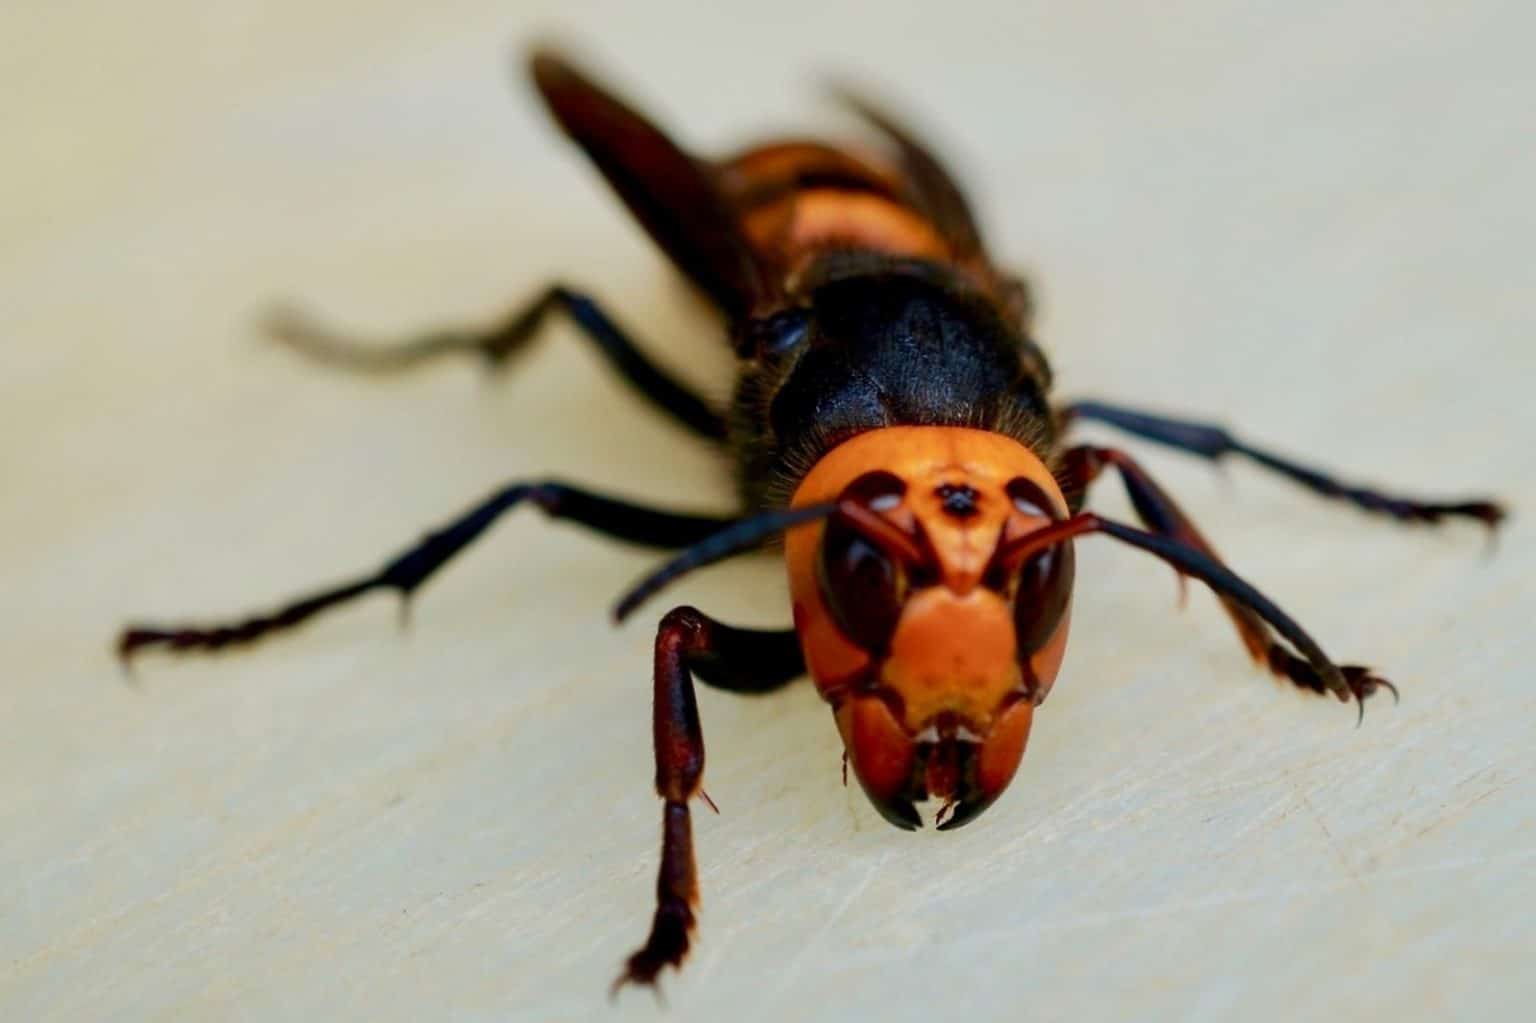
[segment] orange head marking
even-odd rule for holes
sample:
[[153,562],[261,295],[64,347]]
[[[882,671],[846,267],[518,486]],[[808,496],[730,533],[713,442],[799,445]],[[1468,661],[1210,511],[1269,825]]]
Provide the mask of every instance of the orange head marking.
[[1023,445],[999,434],[959,427],[892,427],[859,435],[832,449],[806,476],[791,502],[796,507],[837,500],[844,509],[819,526],[790,531],[785,543],[796,622],[809,669],[833,710],[855,774],[883,817],[902,828],[921,826],[914,803],[927,798],[944,800],[942,829],[962,825],[986,808],[1009,783],[1022,756],[1034,710],[1054,681],[1066,646],[1073,570],[1071,544],[1040,551],[1022,562],[1010,556],[1014,541],[1068,515],[1065,500],[1046,465]]

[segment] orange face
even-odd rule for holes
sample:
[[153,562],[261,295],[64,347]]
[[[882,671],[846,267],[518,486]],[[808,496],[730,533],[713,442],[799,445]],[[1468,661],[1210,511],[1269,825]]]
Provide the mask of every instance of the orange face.
[[1071,545],[1048,549],[1016,564],[1009,556],[1009,543],[1067,516],[1067,506],[1048,468],[1022,444],[996,433],[953,427],[892,427],[859,435],[828,452],[806,477],[791,501],[795,507],[836,501],[843,510],[824,523],[788,532],[786,548],[795,619],[810,672],[833,710],[854,772],[878,809],[891,822],[907,829],[921,825],[913,802],[934,797],[954,812],[939,827],[956,827],[975,817],[1007,786],[1022,756],[1034,710],[1054,681],[1066,646],[1073,567]]

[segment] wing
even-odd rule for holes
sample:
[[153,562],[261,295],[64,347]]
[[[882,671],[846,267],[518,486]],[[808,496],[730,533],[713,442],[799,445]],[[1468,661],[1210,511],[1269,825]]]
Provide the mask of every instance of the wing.
[[836,84],[833,90],[838,99],[886,135],[896,148],[901,167],[909,183],[912,204],[924,214],[951,246],[957,257],[964,259],[981,256],[983,249],[981,237],[968,203],[955,178],[923,142],[878,106],[847,85]]
[[656,243],[730,318],[739,319],[762,307],[776,293],[773,279],[750,244],[734,212],[713,183],[709,166],[690,156],[647,119],[567,61],[544,50],[532,55],[531,72],[536,86],[562,130],[583,149]]

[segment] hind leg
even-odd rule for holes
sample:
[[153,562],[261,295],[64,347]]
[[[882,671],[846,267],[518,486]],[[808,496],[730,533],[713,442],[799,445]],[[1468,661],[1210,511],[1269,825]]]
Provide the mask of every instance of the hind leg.
[[530,345],[550,312],[563,311],[635,392],[701,437],[722,440],[727,432],[724,418],[692,390],[655,364],[593,299],[557,283],[489,328],[448,328],[428,331],[393,343],[372,344],[334,332],[293,309],[279,310],[268,317],[266,327],[275,340],[318,362],[355,372],[384,373],[403,371],[444,356],[472,355],[485,359],[491,366],[500,366]]

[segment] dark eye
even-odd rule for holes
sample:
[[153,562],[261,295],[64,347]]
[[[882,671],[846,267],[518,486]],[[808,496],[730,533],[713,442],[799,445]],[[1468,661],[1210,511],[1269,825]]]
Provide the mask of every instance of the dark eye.
[[[1014,614],[1019,658],[1025,659],[1044,646],[1056,632],[1069,605],[1075,573],[1075,557],[1072,545],[1068,542],[1037,553],[1020,567],[1014,601]],[[1057,521],[1059,517],[1051,500],[1039,486],[1026,478],[1019,477],[1009,482],[1006,489],[1017,510],[1023,514]]]
[[866,650],[878,653],[887,647],[901,613],[904,596],[905,584],[898,566],[882,551],[848,524],[835,518],[829,521],[823,536],[818,565],[822,594],[839,629],[852,641]]
[[1019,657],[1023,660],[1043,647],[1055,633],[1069,605],[1075,573],[1075,555],[1071,543],[1067,542],[1040,552],[1031,557],[1021,566],[1014,602],[1014,615]]
[[[817,565],[822,593],[837,626],[848,638],[866,650],[880,652],[887,647],[901,613],[907,584],[901,569],[879,546],[845,521],[833,517],[824,532]],[[873,511],[882,512],[899,506],[907,488],[904,481],[892,473],[879,469],[858,477],[844,489],[840,499],[853,501]]]

